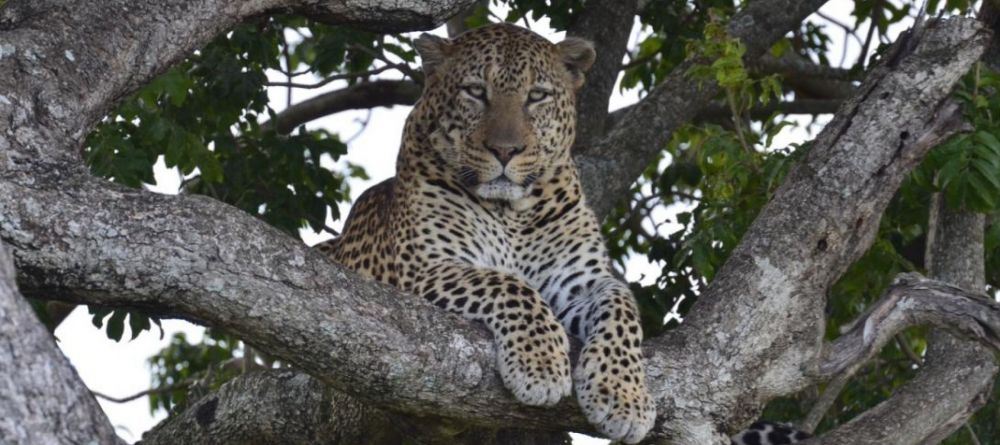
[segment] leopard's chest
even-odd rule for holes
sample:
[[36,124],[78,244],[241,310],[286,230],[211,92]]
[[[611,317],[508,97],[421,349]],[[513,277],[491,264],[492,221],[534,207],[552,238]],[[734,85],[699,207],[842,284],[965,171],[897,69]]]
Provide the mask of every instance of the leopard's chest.
[[434,198],[411,203],[410,224],[401,238],[399,251],[405,264],[403,270],[419,277],[422,266],[442,262],[454,262],[497,270],[520,278],[546,295],[546,299],[555,298],[560,290],[548,285],[574,273],[585,264],[584,257],[598,255],[591,240],[599,237],[594,224],[587,227],[585,215],[578,209],[555,202],[543,203],[536,208],[523,211],[509,209],[485,208],[459,196],[433,194]]

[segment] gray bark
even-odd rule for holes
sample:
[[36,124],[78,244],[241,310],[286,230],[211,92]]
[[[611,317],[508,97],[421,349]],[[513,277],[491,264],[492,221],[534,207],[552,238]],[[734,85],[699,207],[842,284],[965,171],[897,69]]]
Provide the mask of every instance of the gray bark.
[[217,391],[195,402],[187,409],[143,435],[142,445],[203,444],[263,445],[336,444],[395,445],[413,440],[423,445],[537,445],[570,444],[566,433],[499,429],[472,429],[437,418],[403,416],[375,408],[354,398],[333,390],[326,384],[306,374],[288,369],[259,371],[243,375],[224,385]]
[[[24,291],[39,298],[132,307],[225,328],[258,349],[290,363],[334,389],[395,412],[446,417],[465,425],[591,431],[572,400],[548,410],[518,405],[503,388],[495,370],[493,344],[484,329],[393,289],[360,279],[256,219],[210,199],[194,196],[162,196],[124,188],[87,176],[76,155],[83,135],[113,103],[219,30],[283,3],[196,0],[163,4],[154,1],[116,3],[98,12],[50,9],[43,14],[0,16],[0,40],[6,45],[0,63],[0,153],[0,239],[13,245]],[[794,392],[823,378],[823,297],[830,284],[871,244],[882,211],[902,179],[931,146],[954,131],[958,116],[945,99],[951,86],[983,52],[990,34],[972,20],[956,19],[927,26],[870,77],[822,134],[761,214],[681,328],[646,343],[648,385],[660,411],[656,436],[680,444],[724,443],[727,434],[746,424],[769,398]],[[766,11],[783,0],[753,3],[730,27],[735,35],[759,35],[759,42],[745,41],[752,54],[785,32],[774,23],[800,18],[808,1]],[[646,155],[659,149],[663,134],[623,135],[635,123],[625,119],[613,134],[631,144],[607,160]],[[660,89],[634,109],[662,116],[681,105]],[[34,7],[15,1],[15,9]]]
[[27,301],[20,295],[15,284],[15,275],[13,259],[7,247],[0,241],[0,444],[75,444],[94,443],[111,444],[120,442],[102,410],[66,358],[58,349],[51,335],[38,320]]
[[327,385],[305,374],[288,370],[275,371],[263,371],[246,374],[224,385],[216,392],[197,401],[187,410],[144,434],[141,443],[145,445],[200,444],[289,444],[341,444],[362,443],[373,445],[400,443],[408,435],[404,424],[397,424],[392,416],[382,411],[360,403],[351,397],[331,390]]

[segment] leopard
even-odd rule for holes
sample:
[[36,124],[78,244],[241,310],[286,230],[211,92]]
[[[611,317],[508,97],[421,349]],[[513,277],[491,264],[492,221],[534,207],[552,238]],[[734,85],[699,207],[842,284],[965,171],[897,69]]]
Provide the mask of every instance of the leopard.
[[[366,190],[354,203],[339,237],[316,246],[325,256],[367,278],[386,283],[485,326],[493,334],[498,371],[505,386],[520,403],[535,406],[552,406],[574,393],[582,413],[601,435],[631,444],[641,441],[655,425],[657,411],[647,389],[641,346],[643,334],[635,297],[613,267],[595,213],[588,207],[571,151],[576,137],[577,95],[596,56],[592,42],[571,36],[555,44],[531,31],[511,24],[489,24],[448,39],[425,33],[412,41],[423,65],[423,92],[406,119],[396,165],[396,175]],[[583,342],[575,366],[571,365],[569,335]]]

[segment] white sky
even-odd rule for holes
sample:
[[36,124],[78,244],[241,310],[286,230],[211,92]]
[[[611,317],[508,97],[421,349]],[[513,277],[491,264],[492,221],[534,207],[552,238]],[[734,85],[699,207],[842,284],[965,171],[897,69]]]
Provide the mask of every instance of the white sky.
[[[116,397],[128,396],[150,388],[150,376],[146,359],[164,347],[175,332],[185,332],[192,343],[201,339],[203,328],[181,321],[168,320],[163,323],[165,337],[160,341],[157,329],[140,335],[136,340],[116,343],[106,338],[103,332],[92,327],[86,308],[78,308],[56,331],[60,346],[78,371],[84,382],[92,389]],[[373,109],[369,127],[350,144],[346,160],[364,167],[372,180],[352,182],[352,197],[356,197],[369,186],[393,175],[398,144],[404,121],[411,107]],[[147,396],[128,403],[118,404],[98,399],[121,437],[131,442],[139,439],[142,433],[166,416],[162,411],[150,416]],[[366,112],[344,112],[312,122],[309,127],[323,127],[346,138],[360,129],[357,120],[365,118]],[[647,282],[659,273],[659,268],[638,256],[627,261],[626,276],[633,281],[643,276]],[[854,25],[849,14],[853,5],[853,0],[832,0],[822,8],[821,12],[842,22]],[[810,139],[819,128],[813,128],[811,133],[800,127],[786,129],[774,140],[777,147]],[[156,191],[171,193],[176,191],[179,181],[177,173],[158,168]],[[831,62],[836,63],[840,60],[845,34],[838,26],[826,26],[832,38]],[[300,101],[308,97],[342,87],[343,83],[333,82],[325,88],[314,90],[296,90],[293,94],[294,101]],[[638,96],[633,92],[624,96],[616,92],[611,101],[611,108],[616,109],[635,102]],[[860,43],[848,39],[845,65],[853,64],[860,51]],[[270,92],[273,107],[279,110],[286,100],[285,89],[276,87]],[[562,35],[548,32],[547,20],[532,24],[532,29],[555,41],[561,40]],[[653,215],[659,221],[670,221],[677,210],[661,209]],[[574,434],[574,444],[603,444],[608,442]],[[313,244],[324,238],[310,233],[303,233],[306,243]],[[896,26],[889,30],[891,38],[907,27]],[[676,225],[665,224],[660,230],[676,230]],[[342,205],[340,215],[347,215],[350,206]],[[330,224],[339,231],[343,221]],[[446,35],[441,27],[433,33]]]

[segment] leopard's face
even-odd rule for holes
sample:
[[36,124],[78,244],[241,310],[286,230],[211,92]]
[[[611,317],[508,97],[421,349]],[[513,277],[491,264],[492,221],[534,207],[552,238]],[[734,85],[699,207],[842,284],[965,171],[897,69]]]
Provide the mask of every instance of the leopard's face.
[[545,177],[555,163],[566,159],[575,136],[575,92],[582,83],[583,72],[593,61],[594,51],[588,42],[571,39],[556,45],[527,30],[503,24],[484,27],[466,33],[453,40],[423,37],[416,43],[428,74],[424,93],[427,103],[438,105],[431,115],[428,139],[431,147],[442,161],[447,174],[479,197],[490,200],[514,201],[526,196],[534,182]]

